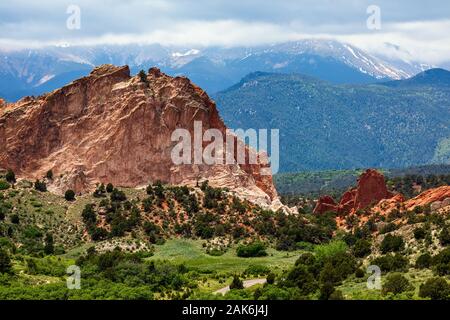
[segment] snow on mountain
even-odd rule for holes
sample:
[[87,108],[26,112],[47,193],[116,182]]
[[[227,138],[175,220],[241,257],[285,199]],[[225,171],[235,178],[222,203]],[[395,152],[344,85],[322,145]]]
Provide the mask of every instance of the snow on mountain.
[[[39,94],[55,86],[87,74],[92,67],[102,64],[129,65],[133,72],[155,66],[172,75],[185,75],[211,93],[223,90],[236,83],[247,74],[256,71],[287,73],[301,73],[336,83],[368,83],[383,80],[397,80],[410,77],[428,68],[428,66],[415,63],[413,58],[406,55],[408,59],[393,59],[389,56],[372,55],[351,45],[332,40],[311,39],[270,45],[228,48],[218,47],[188,48],[164,46],[158,44],[146,45],[128,45],[78,46],[62,45],[30,50],[0,52],[0,75],[8,75],[2,80],[0,76],[0,94],[14,100],[22,94]],[[400,50],[394,46],[387,47],[387,51]],[[44,84],[42,92],[38,90]],[[11,83],[15,83],[12,89]]]

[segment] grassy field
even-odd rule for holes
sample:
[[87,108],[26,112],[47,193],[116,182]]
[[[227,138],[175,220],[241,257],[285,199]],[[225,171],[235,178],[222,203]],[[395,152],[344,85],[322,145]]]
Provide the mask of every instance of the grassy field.
[[242,272],[251,265],[261,265],[269,267],[275,271],[279,271],[291,267],[300,255],[301,251],[291,252],[281,252],[271,248],[267,249],[268,256],[264,257],[250,258],[243,258],[237,257],[235,247],[229,248],[227,252],[221,256],[209,256],[201,245],[205,242],[201,240],[175,239],[170,239],[163,245],[155,247],[155,255],[147,259],[154,260],[166,260],[177,263],[183,263],[190,267],[194,267],[201,271],[232,272]]
[[[407,273],[402,273],[410,282],[414,289],[414,290],[407,292],[395,296],[391,294],[386,295],[382,295],[381,290],[369,290],[367,287],[367,277],[357,279],[354,275],[345,280],[342,285],[337,288],[342,291],[342,292],[346,299],[351,300],[381,300],[386,299],[409,300],[413,299],[416,300],[421,299],[418,295],[420,285],[428,279],[432,278],[433,274],[431,270],[420,270],[411,268]],[[385,283],[386,275],[382,275],[381,279],[382,285]]]

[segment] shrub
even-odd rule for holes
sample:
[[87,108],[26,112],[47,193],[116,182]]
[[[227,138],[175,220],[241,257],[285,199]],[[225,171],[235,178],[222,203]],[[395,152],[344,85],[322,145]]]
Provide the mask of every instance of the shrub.
[[53,236],[51,234],[47,234],[45,238],[45,243],[44,250],[45,254],[49,255],[54,253],[54,243]]
[[398,273],[393,273],[395,274],[390,274],[387,276],[385,284],[383,286],[382,292],[385,296],[388,293],[399,294],[403,292],[412,290],[414,288],[413,287],[408,280],[402,275]]
[[75,192],[72,190],[67,190],[65,193],[65,199],[68,201],[74,201],[75,199]]
[[50,169],[46,174],[46,178],[50,180],[53,180],[53,175],[54,177],[53,173],[52,169],[51,171]]
[[103,240],[108,237],[108,233],[105,229],[93,226],[88,230],[90,230],[90,234],[93,241],[98,241]]
[[312,243],[301,241],[296,243],[296,248],[299,250],[309,251],[313,251],[314,249],[314,245]]
[[162,231],[161,227],[152,222],[146,221],[145,223],[144,221],[143,228],[145,233],[149,238],[150,243],[157,243],[162,237],[161,233]]
[[399,254],[387,254],[389,255],[381,256],[379,257],[373,260],[372,260],[371,264],[379,266],[382,272],[401,271],[405,271],[408,265],[408,260],[404,257]]
[[108,183],[106,187],[106,192],[108,193],[112,193],[114,189],[114,188],[113,184],[109,183]]
[[329,296],[328,300],[345,300],[344,296],[341,290],[336,290]]
[[315,292],[318,288],[318,284],[315,279],[313,275],[309,272],[305,266],[301,265],[298,265],[290,270],[286,278],[283,283],[284,286],[290,287],[294,287],[298,288],[301,294],[306,295]]
[[37,227],[35,226],[27,226],[23,231],[23,236],[29,239],[37,239],[42,237],[43,235],[42,231]]
[[7,273],[11,272],[11,260],[7,251],[0,248],[0,273]]
[[397,225],[393,223],[389,223],[387,224],[383,227],[381,229],[379,233],[382,234],[390,233],[391,232],[397,230]]
[[360,239],[359,241],[358,239],[353,248],[353,253],[356,257],[361,258],[363,258],[367,256],[371,253],[371,244],[368,240]]
[[427,233],[425,229],[421,227],[414,229],[413,234],[414,232],[414,238],[417,240],[421,240],[425,238]]
[[346,252],[339,252],[331,256],[328,256],[323,262],[324,266],[320,274],[320,281],[323,283],[329,282],[332,283],[337,284],[347,278],[347,276],[355,272],[356,268],[356,259],[350,254]]
[[435,256],[434,256],[432,260],[432,264],[434,265],[434,269],[436,273],[442,276],[443,275],[449,275],[450,273],[450,247],[447,247],[440,252]]
[[45,182],[38,180],[36,180],[34,184],[34,188],[39,191],[41,192],[45,192],[47,191],[47,187]]
[[146,83],[148,82],[147,77],[147,76],[144,70],[140,70],[138,74],[139,78],[141,82]]
[[267,254],[265,246],[260,242],[254,242],[254,243],[247,245],[240,245],[236,250],[237,256],[240,257],[258,257],[267,256]]
[[321,264],[312,253],[304,253],[295,261],[295,266],[300,265],[301,265],[305,266],[310,273],[317,277],[319,275],[321,268]]
[[10,188],[11,187],[10,185],[7,181],[0,179],[0,191],[2,190],[6,190]]
[[213,256],[221,256],[226,252],[222,250],[217,248],[213,248],[211,249],[207,249],[206,252],[208,255]]
[[322,261],[328,257],[336,254],[342,252],[346,252],[348,249],[348,247],[344,241],[333,241],[327,244],[323,244],[319,245],[314,248],[314,251],[319,261]]
[[98,184],[97,187],[93,194],[94,197],[97,198],[105,197],[106,190],[104,185],[102,182],[99,186]]
[[255,276],[266,275],[270,273],[270,269],[268,267],[261,265],[249,265],[251,266],[247,267],[243,274]]
[[40,259],[28,258],[25,259],[26,265],[26,272],[29,274],[36,275],[41,274],[39,275],[44,275],[58,277],[64,276],[66,273],[66,267],[63,261],[58,260],[57,258],[51,257],[45,257],[44,259]]
[[152,197],[148,197],[143,200],[142,199],[143,208],[145,212],[151,212],[153,205],[153,199]]
[[438,237],[440,241],[440,243],[444,246],[448,246],[446,245],[450,244],[450,227],[446,225],[447,226],[444,226],[440,233]]
[[153,190],[154,192],[156,197],[162,200],[165,199],[164,188],[163,183],[159,180],[157,180],[153,185]]
[[400,236],[388,234],[384,238],[382,242],[381,241],[380,249],[383,254],[385,254],[389,252],[398,252],[403,250],[404,248],[404,241],[402,237]]
[[327,282],[328,283],[324,283],[320,288],[320,294],[319,299],[322,300],[329,300],[329,298],[331,295],[335,290],[335,288],[333,283]]
[[358,278],[364,278],[365,274],[365,272],[360,268],[358,268],[357,270],[356,268],[355,275]]
[[423,298],[430,298],[433,300],[446,300],[450,298],[450,286],[444,278],[440,277],[436,277],[428,280],[420,286],[419,291],[419,296]]
[[19,224],[20,223],[20,219],[18,215],[16,214],[14,214],[10,216],[11,223],[15,224]]
[[355,244],[358,239],[354,234],[350,233],[346,233],[343,237],[343,240],[347,245],[352,246]]
[[233,197],[232,205],[231,207],[233,211],[235,211],[240,214],[244,214],[245,213],[247,209],[245,205],[239,198],[235,197]]
[[15,173],[10,169],[8,169],[6,174],[5,177],[6,181],[12,184],[14,184],[16,181]]
[[428,253],[425,253],[418,257],[415,264],[416,268],[421,269],[429,268],[431,265],[432,260],[432,256]]
[[115,188],[114,189],[111,193],[110,197],[111,201],[115,201],[120,202],[125,201],[127,198],[124,192],[119,190]]
[[244,227],[240,226],[237,226],[233,229],[232,234],[233,238],[235,239],[239,239],[244,236],[245,232],[245,231]]
[[235,275],[229,287],[230,287],[230,290],[237,289],[244,289],[243,282],[237,275]]
[[270,272],[267,276],[266,280],[269,285],[274,284],[275,282],[276,277],[274,273]]
[[213,237],[214,235],[215,229],[214,224],[218,222],[219,221],[219,217],[209,212],[205,212],[203,213],[198,213],[195,217],[193,225],[194,225],[195,230],[195,234],[203,239],[208,239]]
[[146,193],[151,196],[152,195],[154,195],[154,191],[152,186],[150,183],[146,188]]
[[92,225],[95,225],[97,220],[96,213],[95,213],[93,204],[87,204],[83,210],[82,213],[82,217],[83,221],[88,227]]
[[320,272],[319,279],[320,283],[325,284],[330,284],[334,285],[335,284],[339,284],[341,278],[331,263],[326,263],[324,267],[322,268]]

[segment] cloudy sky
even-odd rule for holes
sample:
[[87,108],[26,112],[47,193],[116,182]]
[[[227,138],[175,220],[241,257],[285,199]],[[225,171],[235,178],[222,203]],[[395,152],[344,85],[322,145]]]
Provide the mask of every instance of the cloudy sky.
[[[127,1],[111,0],[96,1],[90,0],[15,0],[0,2],[0,49],[12,49],[66,43],[77,45],[143,43],[156,43],[187,46],[201,46],[216,45],[231,46],[265,44],[313,37],[322,38],[332,38],[348,42],[374,53],[411,57],[422,62],[437,64],[450,60],[450,1],[446,0],[289,0],[131,0]],[[368,28],[367,21],[373,12],[367,13],[371,4],[380,7],[381,29]],[[73,27],[78,19],[73,14],[73,5],[80,10],[80,28],[67,28],[68,23]]]

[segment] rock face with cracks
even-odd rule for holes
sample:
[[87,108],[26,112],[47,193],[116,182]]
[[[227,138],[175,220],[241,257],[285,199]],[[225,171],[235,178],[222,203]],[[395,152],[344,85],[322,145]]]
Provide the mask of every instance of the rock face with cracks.
[[[10,105],[0,100],[0,167],[13,169],[17,176],[32,179],[42,178],[48,170],[52,170],[55,178],[48,188],[61,193],[70,188],[77,192],[91,191],[97,183],[110,183],[124,187],[139,187],[158,180],[172,184],[194,185],[207,179],[212,186],[229,188],[238,195],[258,204],[280,206],[265,155],[259,154],[244,145],[245,157],[256,156],[256,164],[227,164],[223,163],[207,164],[174,164],[170,155],[177,141],[172,141],[172,133],[177,129],[186,129],[193,136],[195,120],[201,122],[203,132],[208,129],[217,129],[226,138],[226,128],[213,102],[204,91],[183,77],[171,77],[154,68],[150,69],[146,78],[131,77],[128,66],[103,65],[94,69],[90,74],[48,94],[36,98],[28,97]],[[237,159],[237,146],[227,151],[232,159]],[[237,145],[242,142],[232,135],[231,140]],[[209,142],[202,142],[204,148]]]

